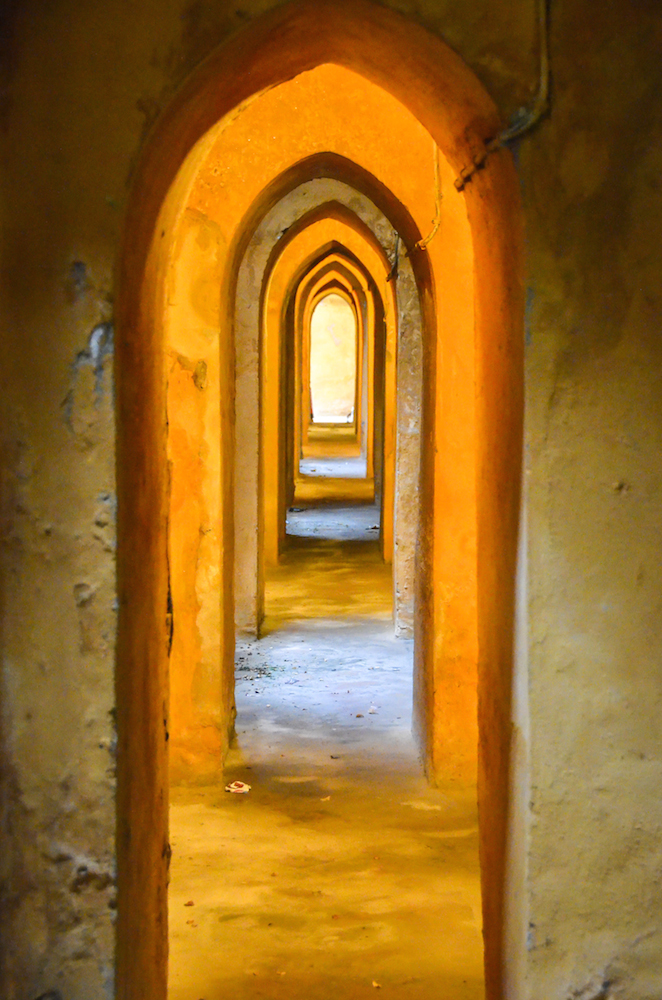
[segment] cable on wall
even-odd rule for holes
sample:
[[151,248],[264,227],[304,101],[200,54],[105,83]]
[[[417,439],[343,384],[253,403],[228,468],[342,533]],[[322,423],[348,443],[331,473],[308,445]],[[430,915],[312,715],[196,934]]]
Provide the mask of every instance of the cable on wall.
[[394,257],[391,269],[386,279],[387,282],[390,282],[398,277],[399,261],[399,256],[400,238],[399,233],[394,231]]
[[457,191],[461,192],[479,170],[483,169],[490,154],[502,148],[532,129],[549,110],[550,74],[549,43],[549,10],[550,0],[538,0],[537,5],[540,46],[539,63],[539,81],[536,96],[532,105],[527,109],[520,109],[514,116],[509,126],[492,139],[486,141],[483,150],[474,157],[471,166],[463,168],[454,183]]
[[435,214],[431,231],[427,236],[416,243],[408,255],[417,250],[424,250],[435,236],[439,228],[441,221],[441,202],[442,198],[440,174],[439,153],[439,149],[435,142],[433,155],[434,163],[435,204]]

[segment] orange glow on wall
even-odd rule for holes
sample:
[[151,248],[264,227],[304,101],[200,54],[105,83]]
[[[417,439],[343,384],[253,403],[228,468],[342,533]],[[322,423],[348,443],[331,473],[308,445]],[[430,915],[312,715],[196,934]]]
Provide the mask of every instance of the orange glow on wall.
[[[323,253],[320,267],[326,280],[326,267],[339,266],[339,258],[324,255],[338,245],[344,248],[360,261],[376,283],[384,306],[386,329],[386,362],[385,385],[392,405],[395,399],[395,365],[396,313],[393,287],[386,280],[391,266],[370,232],[354,214],[337,205],[321,207],[300,221],[285,240],[266,275],[262,307],[263,321],[263,433],[262,453],[265,457],[281,454],[283,447],[279,418],[280,379],[284,307],[304,272],[309,269],[309,281],[314,282],[318,273],[311,263]],[[273,463],[265,459],[262,471],[264,503],[264,557],[271,566],[277,562],[284,531],[283,485],[277,485],[278,470]],[[389,560],[392,552],[393,484],[395,453],[394,405],[389,406],[384,431],[384,472],[382,522],[382,542],[385,559]],[[310,450],[310,444],[298,442],[301,420],[298,408],[301,392],[295,385],[295,435],[294,452]],[[368,427],[367,469],[370,477],[372,468],[372,427]],[[348,480],[341,485],[347,496],[363,488]],[[299,331],[305,326],[306,315],[294,310]],[[354,267],[354,277],[368,289],[365,277]],[[297,299],[302,309],[309,300],[308,290]],[[373,322],[372,305],[367,327]],[[295,357],[296,372],[302,363]],[[350,269],[352,264],[344,260],[343,266]],[[373,359],[371,355],[367,362],[372,367]],[[369,413],[374,408],[369,400]]]
[[[129,212],[118,305],[120,553],[121,612],[118,668],[119,816],[130,817],[132,841],[119,832],[120,910],[118,937],[118,997],[129,998],[132,982],[150,983],[146,996],[162,998],[165,862],[154,828],[165,829],[164,812],[168,565],[164,545],[169,529],[169,553],[189,551],[196,565],[194,582],[170,578],[175,635],[170,663],[172,764],[185,770],[191,745],[218,767],[232,716],[232,400],[233,396],[232,289],[242,245],[275,198],[308,177],[314,161],[356,183],[398,224],[418,279],[425,322],[421,595],[418,629],[417,715],[430,772],[469,781],[476,771],[478,676],[480,733],[479,786],[488,990],[498,997],[508,749],[510,663],[521,422],[521,291],[517,186],[508,153],[498,152],[462,196],[453,189],[454,176],[472,159],[472,136],[493,136],[500,125],[491,104],[473,76],[444,45],[384,8],[364,2],[323,4],[304,2],[281,7],[254,28],[250,44],[229,48],[207,62],[156,128],[137,174]],[[438,233],[423,253],[413,246],[435,223],[434,148],[440,148],[441,199]],[[167,442],[172,471],[169,488],[165,444],[165,412],[179,415]],[[134,923],[152,928],[141,942]],[[214,628],[221,644],[210,653]]]

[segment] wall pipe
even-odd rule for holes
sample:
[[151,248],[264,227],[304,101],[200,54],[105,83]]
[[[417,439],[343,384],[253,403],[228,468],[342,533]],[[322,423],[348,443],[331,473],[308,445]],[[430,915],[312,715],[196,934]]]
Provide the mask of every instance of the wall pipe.
[[550,0],[538,0],[538,26],[540,43],[539,66],[539,81],[536,96],[532,105],[528,108],[520,108],[513,117],[509,126],[492,139],[486,141],[483,150],[474,156],[471,166],[463,168],[454,183],[458,192],[463,191],[467,183],[471,181],[476,172],[484,168],[489,155],[519,138],[536,126],[549,109],[550,84],[549,33],[549,10]]

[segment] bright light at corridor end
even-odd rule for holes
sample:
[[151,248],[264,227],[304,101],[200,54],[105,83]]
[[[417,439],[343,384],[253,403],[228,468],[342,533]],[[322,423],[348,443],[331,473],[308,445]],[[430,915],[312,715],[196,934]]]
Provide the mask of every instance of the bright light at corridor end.
[[310,377],[311,415],[313,423],[350,423],[354,416],[356,392],[357,358],[357,324],[353,309],[341,295],[332,293],[321,299],[314,309],[311,317],[310,338]]

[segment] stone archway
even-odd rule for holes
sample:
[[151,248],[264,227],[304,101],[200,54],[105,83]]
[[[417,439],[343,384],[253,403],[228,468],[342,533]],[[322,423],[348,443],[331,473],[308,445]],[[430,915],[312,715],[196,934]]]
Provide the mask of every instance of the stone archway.
[[[167,771],[167,661],[172,631],[167,554],[168,490],[162,324],[158,311],[164,278],[159,246],[207,149],[206,134],[225,116],[261,91],[324,63],[346,67],[393,96],[425,126],[445,158],[447,181],[500,129],[496,110],[474,76],[444,44],[385,8],[360,0],[349,3],[306,0],[279,7],[211,57],[192,78],[155,129],[135,177],[119,271],[117,370],[119,431],[118,452],[120,614],[117,673],[118,735],[118,997],[164,998],[166,989]],[[422,504],[425,541],[418,629],[423,656],[418,672],[419,722],[431,771],[471,724],[462,691],[469,679],[455,677],[456,665],[462,661],[465,591],[454,567],[462,563],[454,546],[458,525],[444,510],[462,516],[456,490],[473,482],[476,510],[479,778],[487,985],[490,997],[500,996],[514,591],[522,424],[520,214],[516,180],[509,153],[500,151],[457,201],[445,200],[446,238],[457,241],[444,273],[441,244],[427,254],[437,282],[437,313],[425,346],[426,394]],[[476,436],[468,454],[454,408],[470,418]],[[421,282],[425,314],[433,318],[433,286]],[[231,581],[231,540],[222,563],[223,578]],[[437,722],[442,711],[455,722],[441,734]],[[223,279],[223,299],[228,302],[232,268]],[[434,686],[441,691],[441,700],[430,697]]]
[[[394,411],[396,374],[397,330],[412,315],[399,316],[399,303],[404,296],[395,295],[395,284],[386,281],[392,265],[371,230],[352,212],[339,205],[323,205],[302,217],[288,232],[278,246],[266,270],[263,303],[263,338],[265,385],[264,412],[274,412],[274,380],[269,378],[269,371],[278,365],[280,330],[280,302],[288,296],[288,282],[295,283],[300,279],[302,270],[314,266],[310,254],[319,259],[319,266],[323,268],[331,258],[323,253],[324,247],[331,254],[334,247],[326,246],[326,240],[344,240],[346,249],[350,247],[369,265],[368,272],[376,282],[381,302],[386,304],[386,339],[390,359],[386,364],[385,388]],[[395,427],[389,427],[385,447],[386,452],[383,524],[385,557],[391,561],[393,546],[393,509],[395,454]],[[271,522],[265,528],[265,552],[273,555],[277,548],[279,532],[278,511],[272,508],[266,515]],[[277,428],[273,424],[265,430],[269,437],[262,448],[265,453],[279,450]],[[398,280],[403,292],[410,291],[409,281],[414,284],[410,272]],[[268,482],[274,471],[264,468],[263,475],[265,499],[269,496]],[[395,576],[405,594],[411,591],[398,567]],[[399,533],[402,538],[410,530],[413,549],[414,528],[400,524]],[[295,255],[291,265],[294,269],[294,278],[288,278],[287,262],[291,252]],[[420,340],[420,322],[415,330],[407,329],[410,339]],[[412,383],[412,374],[405,371],[398,376],[401,383]],[[411,493],[418,487],[411,475],[406,481]],[[408,361],[407,351],[402,351],[404,363]]]

